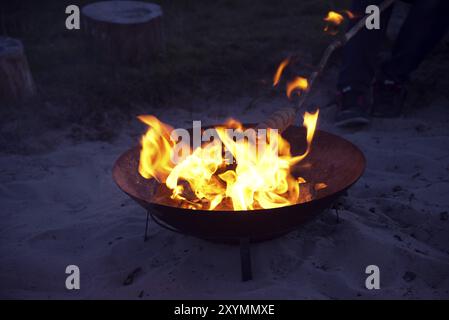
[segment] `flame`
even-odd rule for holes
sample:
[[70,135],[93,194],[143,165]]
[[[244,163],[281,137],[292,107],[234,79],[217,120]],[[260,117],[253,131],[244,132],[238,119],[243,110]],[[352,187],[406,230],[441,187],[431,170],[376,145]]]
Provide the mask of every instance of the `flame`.
[[156,117],[149,115],[143,115],[138,117],[138,119],[150,127],[142,138],[141,140],[142,150],[140,154],[139,168],[139,172],[143,177],[148,179],[154,177],[159,182],[165,182],[166,177],[169,175],[172,169],[171,158],[171,153],[174,143],[170,138],[170,133],[173,129],[169,126],[160,122]]
[[[291,168],[309,154],[316,126],[318,115],[318,111],[313,114],[305,113],[304,120],[306,131],[307,148],[304,154],[293,157],[290,152],[290,145],[277,131],[269,129],[264,141],[258,136],[256,141],[249,139],[235,139],[235,134],[244,135],[248,133],[253,129],[245,129],[241,123],[233,119],[222,125],[214,128],[218,138],[197,148],[187,156],[175,164],[172,158],[175,152],[175,143],[170,136],[170,127],[163,123],[153,116],[139,116],[140,120],[149,126],[141,141],[142,148],[140,153],[139,172],[143,177],[149,179],[154,178],[161,184],[166,186],[171,192],[170,198],[178,205],[186,208],[206,210],[247,210],[275,208],[310,200],[311,196],[305,188],[300,188],[301,184],[305,183],[305,179],[301,177],[294,177],[291,173]],[[235,158],[235,163],[228,163],[222,146]]]
[[273,86],[277,86],[277,85],[279,82],[281,77],[284,70],[290,62],[290,58],[286,58],[281,62],[276,71],[273,80]]
[[338,26],[344,21],[344,17],[340,14],[334,11],[329,11],[327,15],[324,19],[327,23],[327,24],[324,29],[324,31],[328,33],[328,34],[335,35],[339,32],[336,28]]
[[334,11],[329,11],[327,15],[324,19],[324,21],[331,23],[335,25],[339,25],[344,21],[344,17],[340,14]]
[[327,184],[325,183],[316,183],[314,187],[315,191],[317,191],[327,188]]
[[306,90],[308,87],[308,81],[306,78],[300,77],[295,77],[294,79],[287,84],[287,90],[286,90],[288,99],[289,98],[291,98],[292,93],[296,90]]
[[306,135],[307,147],[306,151],[304,154],[294,157],[290,159],[290,164],[292,165],[296,164],[305,158],[310,152],[313,139],[316,129],[319,114],[319,110],[317,109],[314,113],[310,113],[306,112],[304,115],[304,119],[303,124],[306,127],[307,131]]
[[352,20],[352,19],[356,18],[355,14],[348,10],[343,10],[343,11],[348,17],[348,18]]

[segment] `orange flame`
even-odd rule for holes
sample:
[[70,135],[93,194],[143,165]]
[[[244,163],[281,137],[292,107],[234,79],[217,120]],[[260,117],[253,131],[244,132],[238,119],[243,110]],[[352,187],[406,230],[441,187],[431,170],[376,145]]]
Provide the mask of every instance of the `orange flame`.
[[340,14],[334,11],[329,11],[327,15],[324,19],[327,23],[327,24],[324,29],[324,31],[332,35],[336,35],[339,31],[335,28],[338,26],[344,21],[344,17]]
[[[178,163],[172,162],[172,157],[175,152],[176,146],[170,135],[170,127],[162,123],[153,116],[139,116],[140,120],[149,126],[148,130],[142,138],[142,145],[139,164],[139,173],[145,178],[149,179],[153,178],[172,191],[170,198],[178,205],[193,209],[212,210],[248,210],[272,208],[286,206],[311,199],[310,195],[298,186],[306,181],[302,178],[295,178],[291,173],[291,168],[309,154],[318,118],[318,111],[313,114],[306,113],[303,118],[306,129],[307,150],[303,155],[291,156],[289,143],[276,131],[268,130],[269,134],[266,141],[253,141],[249,139],[236,139],[229,127],[235,128],[233,132],[246,137],[253,129],[246,129],[236,120],[214,128],[219,138],[197,148]],[[223,151],[223,145],[235,160],[235,164],[230,165],[226,163]]]
[[165,182],[166,177],[169,175],[172,169],[171,160],[171,155],[170,151],[172,150],[174,144],[170,137],[170,133],[173,129],[169,126],[159,121],[156,117],[149,115],[138,116],[138,119],[149,126],[149,128],[141,140],[142,150],[140,155],[139,172],[143,177],[148,179],[154,177],[159,182]]
[[284,70],[290,62],[290,58],[286,58],[281,62],[276,71],[273,80],[273,86],[277,86],[277,85],[279,82],[281,77]]
[[310,152],[313,139],[316,129],[319,114],[319,110],[317,109],[315,113],[310,113],[306,112],[304,115],[304,119],[303,124],[307,129],[306,138],[307,144],[307,148],[305,153],[299,156],[293,157],[290,160],[290,164],[292,165],[296,164],[305,158]]
[[355,14],[348,10],[344,10],[343,12],[348,16],[348,18],[352,20],[353,19],[356,17]]
[[308,87],[308,80],[305,78],[301,77],[297,77],[295,78],[287,84],[287,90],[286,88],[287,97],[290,98],[291,98],[292,93],[296,90],[306,90]]
[[327,15],[324,19],[324,21],[331,23],[335,25],[339,25],[344,21],[344,17],[340,14],[334,11],[329,11]]
[[316,183],[314,187],[315,191],[317,191],[327,188],[327,184],[325,183]]

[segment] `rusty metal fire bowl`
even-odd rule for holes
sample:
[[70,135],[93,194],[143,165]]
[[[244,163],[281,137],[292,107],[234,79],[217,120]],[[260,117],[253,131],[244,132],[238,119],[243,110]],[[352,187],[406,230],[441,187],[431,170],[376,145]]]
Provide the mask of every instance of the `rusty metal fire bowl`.
[[[300,168],[294,168],[293,173],[297,169],[307,181],[320,182],[326,183],[327,187],[317,192],[313,200],[279,208],[244,211],[216,211],[194,210],[167,205],[155,202],[149,191],[151,182],[139,175],[138,168],[140,147],[136,146],[127,151],[120,156],[113,167],[113,177],[119,188],[147,210],[158,223],[172,230],[204,239],[217,241],[232,242],[241,239],[249,239],[253,241],[268,240],[282,235],[294,230],[333,204],[336,200],[340,196],[359,179],[365,168],[366,161],[362,152],[352,143],[336,135],[317,129],[311,153],[300,164]],[[283,133],[283,137],[291,144],[292,154],[301,154],[306,149],[305,128],[292,126]]]

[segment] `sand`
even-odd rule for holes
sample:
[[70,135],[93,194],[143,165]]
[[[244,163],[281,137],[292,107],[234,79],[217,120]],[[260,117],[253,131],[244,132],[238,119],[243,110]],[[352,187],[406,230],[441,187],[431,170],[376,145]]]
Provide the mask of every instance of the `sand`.
[[[112,180],[111,169],[116,158],[125,150],[137,142],[136,129],[125,132],[113,142],[83,142],[75,144],[68,140],[49,153],[25,156],[0,154],[0,298],[72,299],[89,298],[158,299],[162,298],[209,299],[225,298],[240,299],[303,299],[352,298],[365,299],[397,298],[404,299],[429,298],[449,298],[449,125],[449,101],[437,101],[428,107],[409,111],[407,117],[397,120],[376,120],[364,131],[345,131],[334,128],[331,123],[332,108],[323,110],[319,127],[337,133],[359,146],[366,155],[368,162],[366,173],[341,201],[338,222],[334,209],[322,214],[316,220],[281,238],[252,246],[254,280],[241,283],[238,247],[216,244],[170,232],[150,222],[148,242],[143,242],[145,211],[119,190]],[[223,104],[212,113],[212,107],[205,106],[206,112],[193,114],[180,110],[160,117],[175,126],[188,126],[190,119],[206,119],[206,124],[219,121],[232,109],[230,104]],[[65,287],[65,267],[71,264],[79,266],[81,273],[81,289],[69,291]],[[365,285],[365,267],[372,264],[380,266],[380,290],[366,290]],[[243,120],[259,118],[279,105],[268,101],[255,109],[233,115]],[[241,101],[231,105],[236,110],[242,110],[247,101]],[[177,123],[174,118],[186,120]]]

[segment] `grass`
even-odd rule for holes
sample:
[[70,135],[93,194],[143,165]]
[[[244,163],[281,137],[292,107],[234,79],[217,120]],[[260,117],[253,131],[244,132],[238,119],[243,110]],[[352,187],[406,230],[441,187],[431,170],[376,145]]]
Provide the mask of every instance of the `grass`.
[[[145,105],[153,108],[190,107],[194,101],[210,99],[231,100],[240,96],[255,95],[270,87],[270,81],[276,65],[288,54],[298,51],[306,53],[310,57],[317,56],[329,40],[322,32],[323,23],[322,18],[329,9],[334,7],[332,1],[303,0],[256,0],[178,0],[154,1],[162,5],[164,12],[164,26],[167,48],[166,54],[154,60],[150,65],[134,68],[124,66],[114,67],[97,61],[90,56],[82,31],[69,31],[65,29],[65,7],[70,4],[84,5],[93,1],[32,1],[28,0],[9,5],[3,12],[3,32],[23,40],[32,73],[38,88],[39,96],[30,103],[19,106],[5,107],[1,113],[3,123],[19,118],[19,122],[27,123],[27,118],[40,118],[49,128],[60,128],[69,124],[99,129],[100,135],[93,134],[92,139],[107,139],[113,136],[119,123],[135,114],[140,106]],[[25,112],[31,108],[38,111],[30,115]],[[16,126],[15,132],[9,134],[21,136]]]
[[330,6],[327,1],[260,0],[256,2],[247,0],[172,0],[160,1],[164,9],[167,44],[166,55],[157,59],[149,66],[137,69],[121,68],[112,70],[110,66],[100,64],[87,55],[86,42],[80,31],[67,31],[64,27],[64,7],[71,2],[81,6],[89,1],[47,1],[21,6],[15,15],[19,16],[26,32],[16,35],[24,40],[31,68],[43,98],[51,101],[64,102],[76,96],[97,103],[100,96],[106,106],[114,104],[127,108],[132,104],[143,102],[163,107],[194,99],[218,95],[233,97],[260,89],[260,79],[269,79],[277,63],[289,52],[300,50],[318,54],[328,39],[322,32],[322,17]]
[[[241,96],[255,96],[270,89],[273,73],[278,63],[289,54],[301,52],[300,59],[307,64],[315,64],[331,38],[323,32],[323,18],[329,9],[348,8],[348,1],[304,0],[156,0],[163,8],[167,50],[165,55],[157,58],[150,65],[134,68],[124,66],[114,67],[91,58],[83,32],[65,30],[65,7],[70,4],[82,6],[93,1],[79,0],[40,1],[24,0],[13,2],[2,8],[0,28],[9,35],[23,40],[32,73],[38,88],[39,96],[32,101],[24,104],[0,108],[1,142],[18,139],[29,130],[30,122],[40,122],[42,131],[74,126],[74,135],[79,138],[100,139],[110,139],[117,133],[120,126],[142,109],[161,108],[183,107],[190,108],[197,101],[215,99],[223,101],[236,99]],[[13,131],[5,130],[12,121],[17,121]]]

